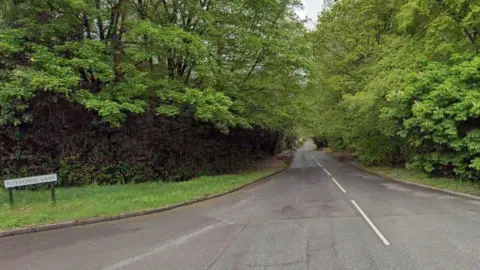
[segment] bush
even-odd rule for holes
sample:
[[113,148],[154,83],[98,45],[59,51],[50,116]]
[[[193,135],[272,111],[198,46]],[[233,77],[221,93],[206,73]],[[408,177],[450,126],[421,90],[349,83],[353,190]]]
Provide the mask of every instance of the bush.
[[393,93],[389,96],[391,103],[387,116],[404,121],[399,133],[405,138],[408,138],[411,145],[415,147],[414,155],[409,164],[409,168],[419,168],[434,175],[449,176],[457,176],[470,179],[480,179],[480,89],[479,85],[480,79],[478,72],[480,68],[480,56],[467,57],[457,58],[453,65],[442,64],[434,61],[425,61],[422,71],[413,76],[404,91]]

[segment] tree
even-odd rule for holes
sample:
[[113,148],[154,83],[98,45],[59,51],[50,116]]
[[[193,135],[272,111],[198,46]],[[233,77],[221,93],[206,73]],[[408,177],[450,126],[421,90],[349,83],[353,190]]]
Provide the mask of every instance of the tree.
[[318,91],[318,98],[316,114],[320,114],[314,133],[322,137],[326,137],[331,141],[331,145],[338,150],[348,149],[353,155],[368,163],[393,162],[398,158],[399,147],[395,142],[396,136],[386,131],[391,128],[391,123],[380,118],[380,112],[384,100],[385,90],[381,84],[385,81],[376,76],[380,70],[379,61],[385,53],[385,45],[394,26],[392,23],[397,7],[388,1],[339,1],[328,10],[322,13],[316,30],[311,36],[314,49],[314,55],[317,62],[317,80],[310,86]]
[[98,181],[105,184],[130,181],[146,181],[153,178],[184,180],[199,174],[227,172],[265,153],[270,155],[291,141],[297,127],[305,121],[306,102],[312,94],[306,84],[310,75],[310,59],[305,27],[293,10],[301,5],[298,0],[48,0],[2,0],[0,11],[0,144],[2,175],[31,174],[58,171],[68,186]]
[[309,47],[304,38],[305,29],[293,11],[300,5],[298,1],[245,1],[175,0],[171,1],[151,0],[120,0],[112,1],[66,0],[32,1],[9,1],[2,24],[0,50],[2,56],[0,94],[2,122],[19,124],[29,119],[25,102],[40,94],[52,94],[52,102],[60,96],[98,112],[105,120],[116,126],[122,125],[128,114],[141,114],[151,110],[163,115],[188,115],[212,123],[225,130],[234,126],[248,127],[259,125],[266,128],[281,129],[286,122],[295,123],[294,118],[301,114],[302,104],[298,102],[306,93],[302,83],[309,74],[308,61],[303,55]]
[[478,91],[478,29],[479,24],[478,1],[372,1],[368,0],[356,1],[337,1],[330,9],[321,14],[317,28],[311,37],[315,52],[317,79],[310,87],[317,89],[319,121],[314,132],[319,136],[328,138],[336,150],[347,150],[362,161],[369,163],[395,163],[407,160],[409,166],[420,168],[433,174],[450,175],[475,179],[479,178],[477,130],[479,118],[475,107],[479,100]]

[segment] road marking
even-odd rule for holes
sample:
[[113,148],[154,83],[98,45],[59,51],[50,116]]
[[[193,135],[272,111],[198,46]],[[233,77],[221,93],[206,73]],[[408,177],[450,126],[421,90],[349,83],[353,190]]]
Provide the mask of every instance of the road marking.
[[223,253],[227,248],[236,238],[248,225],[250,222],[246,225],[242,225],[244,226],[236,233],[235,234],[223,247],[217,254],[210,262],[205,268],[205,270],[206,270],[210,269],[217,260]]
[[[245,199],[244,199],[234,205],[232,208],[232,209],[235,208],[236,208],[242,205],[248,201]],[[275,180],[272,181],[272,182],[273,183]]]
[[216,219],[224,223],[231,225],[235,224],[236,223],[232,222],[216,217],[215,219]]
[[192,233],[179,238],[173,241],[157,246],[153,249],[147,252],[121,261],[113,265],[103,268],[103,270],[116,270],[124,268],[136,262],[144,259],[155,254],[163,251],[168,248],[176,246],[186,242],[186,241],[210,230],[211,230],[220,225],[220,224],[210,225],[202,229]]
[[377,235],[387,247],[388,246],[391,244],[388,241],[378,229],[368,217],[354,200],[351,200],[352,204],[355,206],[362,216],[367,222]]
[[311,155],[311,156],[318,165],[323,168],[323,167],[313,155]]
[[335,178],[332,178],[332,179],[335,183],[343,192],[344,193],[346,193],[346,190],[337,182]]
[[[332,179],[335,183],[342,191],[344,193],[346,193],[346,190],[334,179],[336,178],[332,178]],[[323,167],[313,156],[314,155],[311,155],[312,157],[319,166],[322,167],[325,172],[330,176],[332,175],[324,168]]]

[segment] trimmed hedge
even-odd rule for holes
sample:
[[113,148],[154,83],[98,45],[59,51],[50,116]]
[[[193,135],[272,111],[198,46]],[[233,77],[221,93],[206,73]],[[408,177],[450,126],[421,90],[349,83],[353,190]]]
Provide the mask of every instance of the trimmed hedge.
[[29,103],[34,121],[18,126],[2,126],[0,133],[0,178],[5,178],[58,172],[61,186],[79,186],[89,184],[114,184],[132,182],[136,183],[155,180],[182,181],[196,176],[228,173],[244,168],[254,160],[271,155],[281,150],[284,144],[282,133],[255,128],[250,130],[237,128],[232,130],[227,134],[223,133],[210,124],[205,124],[188,117],[158,117],[153,112],[139,116],[131,115],[121,127],[115,128],[102,121],[99,116],[81,106],[62,99],[52,104],[48,95],[44,95]]

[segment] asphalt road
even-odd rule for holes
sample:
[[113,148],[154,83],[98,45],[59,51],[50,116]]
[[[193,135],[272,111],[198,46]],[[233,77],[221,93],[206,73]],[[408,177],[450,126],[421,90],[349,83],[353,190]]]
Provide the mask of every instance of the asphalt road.
[[296,152],[290,169],[241,191],[220,198],[162,213],[143,217],[4,238],[0,238],[0,269],[46,269],[50,270],[83,269],[274,269],[480,269],[480,202],[385,180],[339,162],[323,153],[311,151],[309,145]]

